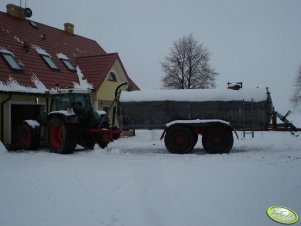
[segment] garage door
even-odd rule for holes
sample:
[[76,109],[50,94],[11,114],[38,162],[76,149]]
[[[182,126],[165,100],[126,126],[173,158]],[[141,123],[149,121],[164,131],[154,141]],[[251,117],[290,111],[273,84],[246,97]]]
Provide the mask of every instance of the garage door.
[[11,144],[18,144],[20,140],[21,134],[22,122],[27,119],[37,119],[37,117],[44,107],[45,106],[35,105],[11,105]]

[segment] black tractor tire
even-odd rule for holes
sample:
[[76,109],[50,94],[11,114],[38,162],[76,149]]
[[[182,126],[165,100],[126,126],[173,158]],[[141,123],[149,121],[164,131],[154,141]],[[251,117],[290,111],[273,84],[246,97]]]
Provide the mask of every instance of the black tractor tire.
[[106,142],[98,142],[98,144],[101,149],[105,149],[108,145],[108,143]]
[[77,131],[72,126],[68,125],[59,117],[54,117],[49,120],[49,121],[47,125],[47,140],[48,146],[51,152],[61,154],[69,154],[73,153],[76,145],[76,137],[74,133]]
[[195,134],[193,134],[194,142],[194,147],[198,141],[198,134],[193,133]]
[[172,127],[167,129],[164,139],[165,145],[167,149],[170,153],[179,154],[187,154],[192,152],[194,148],[195,142],[195,136],[194,136],[189,128],[182,126],[174,126]]
[[35,150],[39,147],[40,143],[40,132],[39,128],[33,128],[26,123],[23,123],[22,127],[21,138],[21,142],[23,149],[28,150]]
[[204,133],[202,137],[202,143],[204,148],[207,153],[213,154],[217,154],[228,153],[231,151],[233,144],[233,139],[232,130],[223,125],[215,125],[207,128]]

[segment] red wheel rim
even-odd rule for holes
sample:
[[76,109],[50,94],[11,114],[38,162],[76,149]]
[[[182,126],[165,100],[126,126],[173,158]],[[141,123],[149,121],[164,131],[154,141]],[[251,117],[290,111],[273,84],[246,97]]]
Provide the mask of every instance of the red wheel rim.
[[22,136],[21,140],[23,145],[26,146],[28,146],[30,142],[29,132],[27,128],[23,128],[22,132]]
[[175,141],[176,144],[179,145],[183,145],[185,141],[185,137],[181,135],[177,135],[179,136],[176,136]]
[[63,129],[61,125],[59,124],[53,124],[50,129],[50,139],[51,145],[55,148],[60,148],[63,144]]
[[216,134],[213,139],[213,143],[216,145],[220,145],[222,143],[222,139],[220,135],[221,134]]

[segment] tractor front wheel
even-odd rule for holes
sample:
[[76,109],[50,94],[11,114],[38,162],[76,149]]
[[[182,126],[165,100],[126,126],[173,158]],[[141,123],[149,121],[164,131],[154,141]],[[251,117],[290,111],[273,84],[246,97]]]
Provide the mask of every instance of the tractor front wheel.
[[47,127],[48,137],[48,145],[51,152],[62,154],[68,154],[73,153],[75,148],[76,144],[73,133],[74,131],[71,126],[67,125],[60,117],[54,117],[49,120],[49,122]]

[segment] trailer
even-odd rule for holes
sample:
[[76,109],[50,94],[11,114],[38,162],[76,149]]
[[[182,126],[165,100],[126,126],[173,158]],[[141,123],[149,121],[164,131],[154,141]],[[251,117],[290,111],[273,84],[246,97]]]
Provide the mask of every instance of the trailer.
[[[274,111],[271,95],[267,88],[245,89],[236,87],[222,90],[210,89],[176,90],[165,90],[121,92],[117,100],[117,118],[122,130],[129,129],[164,129],[161,138],[164,139],[165,145],[169,152],[179,154],[191,153],[201,134],[202,137],[202,144],[205,151],[212,154],[219,153],[229,153],[233,145],[233,133],[238,137],[236,131],[240,130],[244,131],[249,130],[269,130],[272,118],[274,121],[278,113]],[[281,117],[286,123],[287,128],[297,130],[285,117]]]

